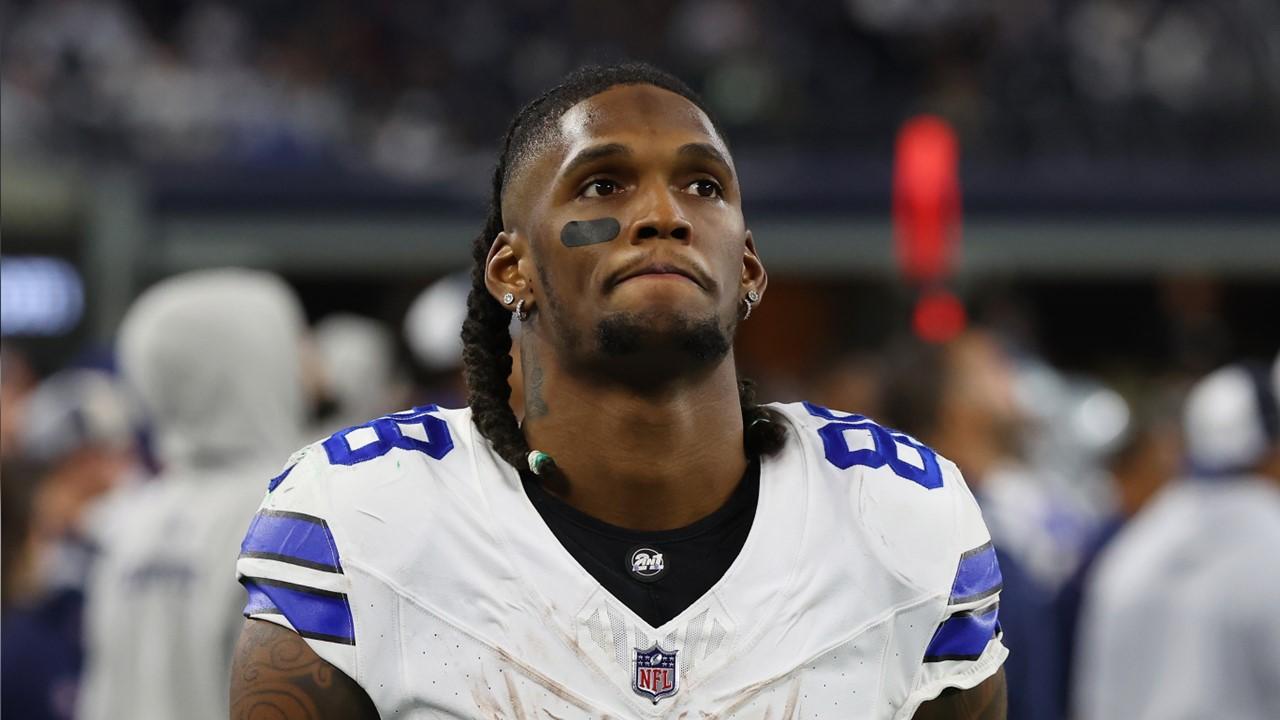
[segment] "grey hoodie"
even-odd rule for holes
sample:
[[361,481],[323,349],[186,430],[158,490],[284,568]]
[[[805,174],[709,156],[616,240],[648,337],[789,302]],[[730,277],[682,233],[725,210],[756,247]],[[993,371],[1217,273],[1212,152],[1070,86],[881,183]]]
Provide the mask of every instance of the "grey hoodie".
[[290,450],[300,444],[304,410],[300,352],[305,321],[297,299],[285,283],[270,273],[228,269],[194,272],[167,279],[145,292],[126,314],[117,340],[121,366],[153,424],[161,474],[155,481],[119,493],[105,502],[93,528],[103,551],[90,581],[86,619],[87,670],[78,705],[80,718],[152,720],[227,718],[229,659],[242,622],[244,592],[236,582],[234,568],[240,542],[270,477],[279,471]]

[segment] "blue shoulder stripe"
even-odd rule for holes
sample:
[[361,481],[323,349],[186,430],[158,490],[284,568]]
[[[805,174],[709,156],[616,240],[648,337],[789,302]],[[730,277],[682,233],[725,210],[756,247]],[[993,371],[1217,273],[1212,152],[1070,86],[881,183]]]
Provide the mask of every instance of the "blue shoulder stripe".
[[980,657],[989,642],[1000,630],[998,619],[998,602],[975,611],[967,611],[954,614],[939,626],[925,652],[924,662],[935,662],[953,660],[974,660]]
[[347,595],[263,578],[245,577],[240,580],[248,592],[248,601],[244,614],[278,613],[285,616],[299,635],[307,638],[345,644],[355,645],[353,621]]
[[268,482],[268,492],[274,491],[278,487],[280,483],[284,481],[296,466],[296,463],[289,466],[278,475],[272,478]]
[[321,518],[294,512],[262,510],[254,517],[241,547],[241,557],[264,558],[276,560],[319,570],[338,573],[342,572],[337,549],[331,532],[326,522]]
[[949,604],[961,604],[975,601],[999,592],[1002,588],[1002,578],[994,546],[989,541],[983,545],[965,552],[960,559],[950,595]]

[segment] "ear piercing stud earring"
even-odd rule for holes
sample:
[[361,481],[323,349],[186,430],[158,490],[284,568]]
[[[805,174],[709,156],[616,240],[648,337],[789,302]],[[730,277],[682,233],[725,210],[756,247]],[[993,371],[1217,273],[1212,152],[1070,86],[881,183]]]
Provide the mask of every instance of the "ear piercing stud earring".
[[756,303],[761,299],[757,290],[751,289],[743,300],[745,307],[745,311],[741,320],[747,320],[750,316],[755,303]]

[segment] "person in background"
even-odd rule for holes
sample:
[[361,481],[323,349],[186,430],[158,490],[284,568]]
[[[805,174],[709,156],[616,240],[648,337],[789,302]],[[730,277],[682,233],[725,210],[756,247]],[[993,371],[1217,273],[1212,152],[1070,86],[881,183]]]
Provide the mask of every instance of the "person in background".
[[230,578],[250,516],[279,468],[279,460],[299,441],[307,407],[301,375],[304,316],[297,298],[281,279],[261,272],[227,269],[195,272],[166,279],[142,294],[129,310],[119,332],[120,364],[125,377],[137,392],[153,426],[156,455],[161,467],[157,481],[119,493],[108,502],[96,526],[101,553],[89,586],[87,612],[87,668],[78,717],[88,720],[127,718],[134,720],[227,718],[227,673],[246,595]]
[[[34,496],[35,533],[52,554],[81,556],[86,526],[91,523],[95,502],[130,479],[137,479],[141,471],[138,445],[140,420],[136,402],[120,380],[107,372],[90,369],[69,369],[58,372],[41,383],[27,401],[21,444],[22,455],[45,465],[49,470]],[[81,561],[49,559],[50,570],[65,580],[81,586],[87,566]]]
[[80,636],[80,614],[82,606],[79,596],[67,593],[51,597],[41,592],[36,535],[32,532],[33,496],[48,470],[35,463],[13,456],[3,460],[0,470],[0,500],[3,558],[3,574],[0,589],[0,717],[30,720],[69,720],[72,716],[82,660]]
[[[403,322],[403,338],[416,379],[415,404],[420,400],[444,407],[459,407],[465,403],[466,390],[463,375],[463,346],[460,330],[467,313],[467,301],[471,286],[469,276],[464,272],[445,276],[433,282],[416,297],[406,312]],[[511,351],[512,371],[508,379],[511,389],[510,405],[516,416],[522,416],[524,411],[523,380],[519,341],[513,343]],[[510,329],[513,337],[518,340],[521,324],[513,322]]]
[[18,455],[18,441],[23,423],[26,400],[35,384],[35,377],[25,357],[11,346],[2,346],[0,350],[0,416],[4,420],[0,424],[0,458],[9,458]]
[[133,404],[117,378],[97,370],[71,369],[58,372],[38,385],[25,402],[23,422],[18,433],[16,458],[11,458],[5,483],[5,603],[3,619],[3,706],[5,716],[32,718],[68,718],[72,715],[83,659],[81,639],[85,584],[95,553],[89,530],[94,509],[104,495],[139,474],[136,449],[137,419]]
[[1182,414],[1190,478],[1166,486],[1102,553],[1084,595],[1075,667],[1074,706],[1081,720],[1190,720],[1194,718],[1274,719],[1280,704],[1280,582],[1275,554],[1280,542],[1280,357],[1269,371],[1246,364],[1229,365],[1210,374],[1192,388]]
[[332,412],[318,420],[320,425],[312,428],[309,434],[316,437],[326,436],[337,430],[355,425],[398,409],[408,393],[397,366],[395,338],[390,329],[377,320],[349,313],[339,313],[324,317],[312,327],[312,342],[323,370],[324,385],[334,405]]
[[[0,574],[0,605],[4,610],[5,629],[0,633],[0,640],[7,642],[10,636],[8,624],[10,607],[33,596],[36,584],[34,538],[31,532],[32,518],[32,497],[36,486],[46,470],[37,464],[16,456],[0,459]],[[0,685],[0,696],[5,701],[0,716],[9,714],[10,686],[7,680]],[[6,651],[0,654],[7,662],[12,656]]]
[[1062,692],[1062,707],[1066,716],[1071,717],[1069,704],[1073,662],[1081,603],[1098,557],[1116,535],[1180,471],[1181,455],[1181,439],[1177,423],[1162,411],[1164,403],[1150,400],[1146,407],[1138,411],[1129,431],[1109,456],[1106,463],[1114,493],[1114,505],[1110,513],[1099,524],[1084,546],[1079,567],[1057,593],[1057,603],[1064,677]]
[[464,273],[455,273],[438,279],[426,287],[411,303],[403,318],[402,335],[405,346],[408,350],[417,386],[417,395],[443,407],[458,407],[465,403],[465,383],[462,376],[463,356],[461,330],[467,311],[467,296],[470,288],[469,277]]
[[899,341],[887,352],[882,389],[882,416],[886,425],[913,436],[955,462],[965,476],[989,526],[1003,580],[1000,620],[1010,657],[1007,663],[1009,720],[1056,720],[1061,674],[1052,590],[1030,567],[1045,544],[1036,529],[1043,511],[1043,496],[1018,458],[1018,434],[1023,420],[1015,401],[1011,363],[994,336],[983,330],[970,330],[944,345],[926,345],[916,341]]
[[808,389],[808,395],[815,403],[828,407],[856,408],[859,414],[869,417],[881,417],[880,409],[882,386],[882,371],[879,361],[869,354],[847,353],[825,368],[814,378]]

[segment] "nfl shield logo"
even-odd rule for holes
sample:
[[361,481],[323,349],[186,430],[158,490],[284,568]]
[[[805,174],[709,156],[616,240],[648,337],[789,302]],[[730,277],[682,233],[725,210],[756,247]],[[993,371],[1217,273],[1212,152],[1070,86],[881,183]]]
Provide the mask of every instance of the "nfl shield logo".
[[677,651],[667,652],[656,643],[647,649],[636,648],[633,679],[633,690],[638,694],[650,698],[655,705],[661,699],[677,693],[679,679],[678,674]]

